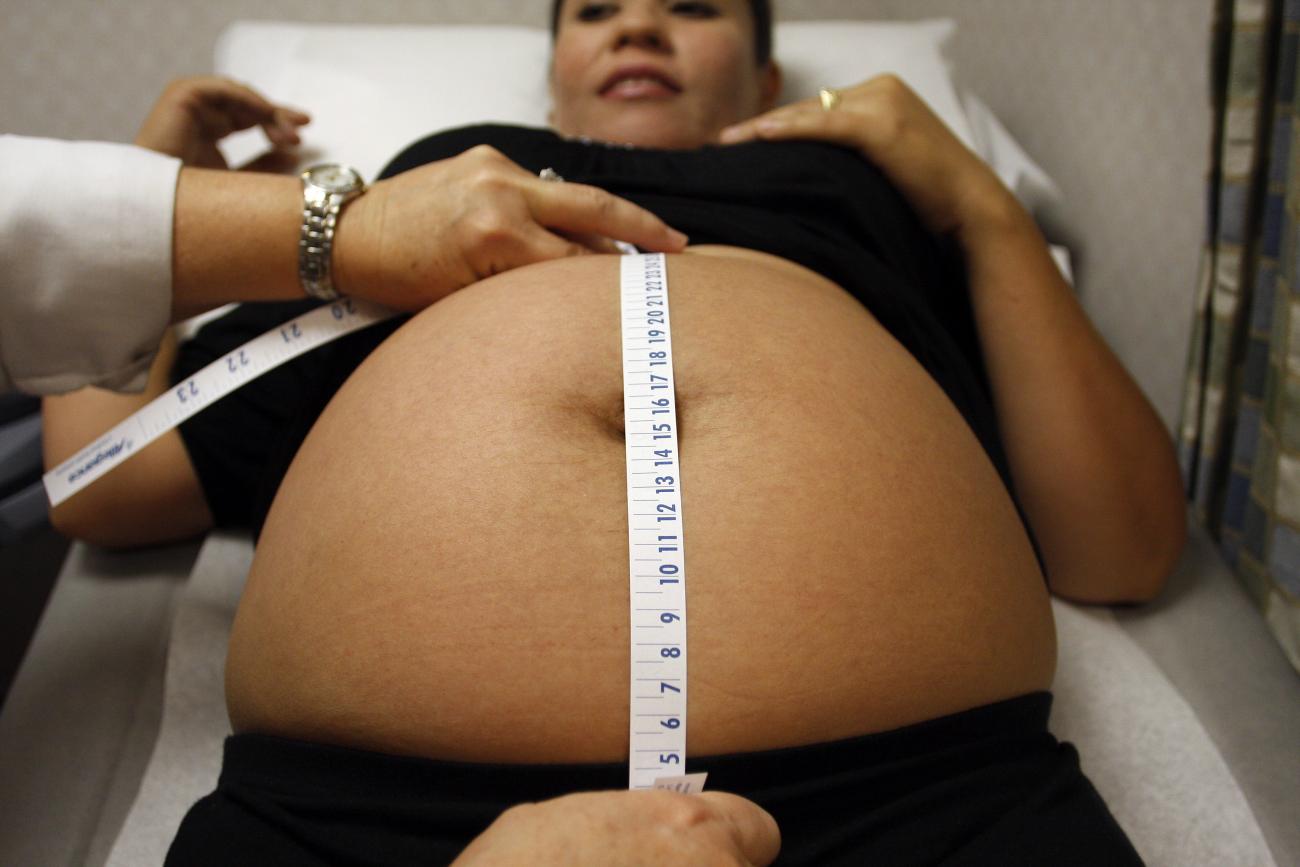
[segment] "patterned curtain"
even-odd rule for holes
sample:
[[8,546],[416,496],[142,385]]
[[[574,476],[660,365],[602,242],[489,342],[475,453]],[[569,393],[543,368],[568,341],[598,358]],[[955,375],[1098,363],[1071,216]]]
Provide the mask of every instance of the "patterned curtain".
[[1217,0],[1211,59],[1214,122],[1207,190],[1207,216],[1179,436],[1180,460],[1195,513],[1216,540],[1229,564],[1260,608],[1294,666],[1300,671],[1300,266],[1300,125],[1294,117],[1300,25],[1300,0]]

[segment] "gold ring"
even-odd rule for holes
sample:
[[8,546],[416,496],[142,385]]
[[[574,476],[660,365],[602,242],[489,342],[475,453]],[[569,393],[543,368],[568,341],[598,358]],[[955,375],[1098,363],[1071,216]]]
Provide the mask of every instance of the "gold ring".
[[841,94],[839,90],[832,88],[822,88],[819,92],[819,96],[823,110],[828,111],[834,110],[841,101]]

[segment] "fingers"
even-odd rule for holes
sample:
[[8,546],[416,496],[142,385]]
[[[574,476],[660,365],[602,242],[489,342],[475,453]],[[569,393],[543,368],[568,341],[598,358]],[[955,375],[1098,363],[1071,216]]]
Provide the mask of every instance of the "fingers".
[[721,144],[733,144],[754,140],[817,139],[859,149],[867,159],[877,162],[891,150],[908,151],[916,142],[917,136],[931,141],[952,136],[951,131],[905,81],[896,75],[887,73],[841,91],[841,99],[835,109],[825,110],[818,99],[809,99],[783,107],[722,130],[718,137]]
[[517,235],[499,238],[496,242],[481,249],[472,257],[475,272],[482,277],[494,275],[518,267],[556,259],[597,254],[619,254],[620,252],[610,239],[591,235],[569,235],[552,232],[536,225],[521,229]]
[[775,822],[760,807],[738,796],[712,792],[697,796],[655,791],[622,791],[580,792],[537,803],[517,805],[502,813],[454,862],[455,867],[485,867],[504,864],[563,865],[567,867],[601,867],[612,864],[627,865],[699,864],[769,866],[778,854],[780,842]]
[[706,791],[694,796],[708,801],[731,827],[737,846],[747,861],[759,867],[765,867],[775,860],[780,850],[781,842],[780,832],[774,817],[760,806],[740,796],[718,791]]
[[[719,135],[719,143],[724,144],[736,144],[763,138],[761,129],[776,129],[785,125],[791,117],[798,114],[809,113],[814,109],[813,100],[805,100],[800,102],[780,107],[723,129]],[[817,103],[816,110],[826,113]]]
[[654,214],[632,203],[597,188],[580,184],[537,181],[528,187],[526,194],[533,217],[538,223],[551,229],[575,237],[614,238],[655,252],[680,252],[686,245],[688,237],[668,226]]
[[816,101],[808,100],[778,109],[724,129],[719,136],[719,142],[727,145],[756,140],[774,140],[808,139],[826,141],[850,147],[859,146],[863,113],[841,109],[827,111]]
[[302,142],[296,128],[310,122],[309,116],[302,112],[282,106],[277,106],[273,115],[272,122],[262,124],[264,131],[271,142],[278,146],[296,146]]
[[584,233],[577,233],[557,232],[557,234],[583,247],[588,252],[604,254],[621,254],[620,249],[612,239],[606,237]]
[[594,250],[582,244],[551,232],[538,225],[516,225],[508,230],[487,235],[463,248],[464,259],[470,271],[452,282],[459,287],[520,267],[551,260],[593,254]]
[[579,238],[564,237],[539,227],[535,227],[524,234],[520,251],[516,254],[517,264],[529,264],[546,260],[599,253],[612,252],[607,249],[597,248],[600,239],[588,237],[588,243]]
[[182,100],[194,114],[205,135],[218,139],[228,134],[255,126],[261,126],[272,143],[278,146],[299,145],[298,127],[310,122],[310,116],[296,109],[275,104],[250,87],[230,79],[217,76],[203,76],[179,80],[172,86],[180,90]]

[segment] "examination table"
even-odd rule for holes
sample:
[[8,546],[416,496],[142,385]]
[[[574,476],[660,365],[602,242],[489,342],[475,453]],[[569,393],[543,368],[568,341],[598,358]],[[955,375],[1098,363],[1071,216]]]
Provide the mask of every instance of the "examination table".
[[[1209,137],[1206,115],[1199,143],[1172,155],[1158,140],[1172,121],[1159,119],[1165,82],[1134,46],[1161,45],[1162,61],[1204,79],[1207,9],[1144,42],[1130,30],[1152,23],[1150,10],[1106,23],[1104,10],[1132,10],[1125,4],[1028,3],[860,3],[878,17],[946,16],[948,20],[855,30],[837,25],[781,26],[776,50],[796,91],[854,83],[870,69],[896,67],[975,149],[990,160],[1040,218],[1095,321],[1172,425],[1191,315],[1199,223],[1165,219],[1172,209],[1201,211],[1200,184]],[[0,865],[139,865],[157,863],[186,808],[214,785],[227,726],[222,695],[223,646],[253,550],[246,537],[217,531],[201,542],[140,552],[109,552],[74,543],[0,720]],[[1140,608],[1106,609],[1053,602],[1061,640],[1052,731],[1079,745],[1084,766],[1143,856],[1153,865],[1300,865],[1300,682],[1203,531],[1195,527],[1177,570],[1160,599]],[[323,157],[354,163],[369,179],[401,145],[437,127],[485,118],[538,123],[546,39],[533,30],[460,31],[238,23],[228,27],[217,47],[216,68],[312,112],[316,121],[305,130],[304,162]],[[470,65],[459,81],[499,75],[503,56],[516,90],[491,96],[458,85],[433,116],[409,117],[399,84],[430,57],[449,54]],[[368,105],[366,124],[350,123],[342,108],[351,99]],[[251,156],[259,144],[246,136],[230,145],[232,158]],[[1143,4],[1175,16],[1196,3]],[[821,3],[841,18],[854,4]],[[328,76],[330,97],[308,89]],[[533,81],[510,63],[537,70]]]

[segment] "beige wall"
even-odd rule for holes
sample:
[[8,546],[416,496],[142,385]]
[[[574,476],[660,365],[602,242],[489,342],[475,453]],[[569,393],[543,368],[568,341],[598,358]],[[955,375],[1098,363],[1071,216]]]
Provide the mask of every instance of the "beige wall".
[[[1097,324],[1133,370],[1169,424],[1175,419],[1189,322],[1202,210],[1202,175],[1208,139],[1205,56],[1212,0],[781,0],[780,11],[785,18],[954,16],[961,24],[954,54],[960,80],[984,98],[1031,152],[1060,181],[1068,208],[1050,220],[1076,253],[1083,300]],[[210,70],[214,38],[227,23],[238,18],[384,23],[545,23],[545,0],[210,0],[0,0],[0,131],[62,137],[128,140],[168,78]]]

